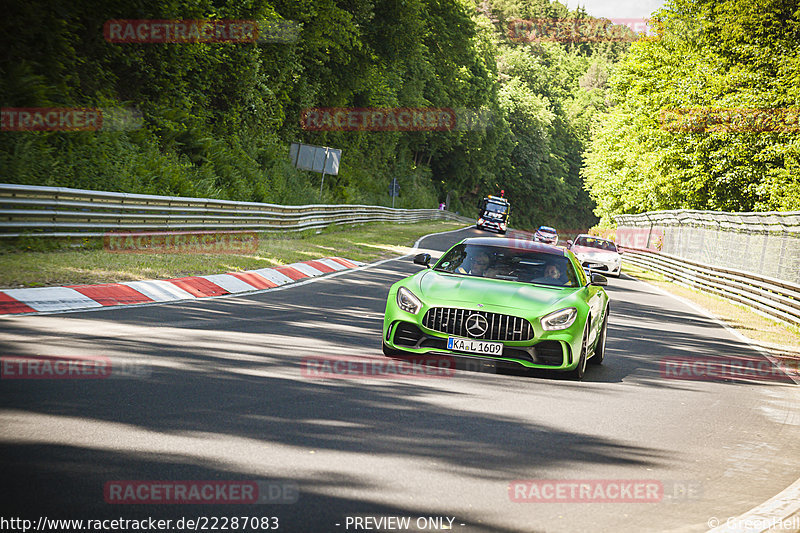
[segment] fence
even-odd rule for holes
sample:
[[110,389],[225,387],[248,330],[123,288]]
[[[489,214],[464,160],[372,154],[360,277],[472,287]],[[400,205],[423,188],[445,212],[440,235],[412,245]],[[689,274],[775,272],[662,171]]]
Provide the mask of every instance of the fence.
[[625,261],[660,273],[672,281],[709,292],[752,308],[773,318],[795,325],[800,325],[800,212],[732,213],[684,210],[615,216],[617,224],[616,241],[627,250],[623,257]]
[[795,283],[800,283],[800,212],[729,213],[688,210],[676,210],[646,213],[637,215],[622,215],[615,217],[617,224],[617,240],[622,246],[658,251],[701,263],[750,272]]
[[312,205],[286,206],[261,203],[121,193],[52,187],[0,184],[0,237],[36,236],[41,237],[100,237],[110,232],[131,231],[236,231],[287,232],[323,228],[330,225],[375,222],[408,223],[429,220],[452,220],[467,223],[474,221],[447,211],[432,209],[400,209],[378,206],[356,205]]

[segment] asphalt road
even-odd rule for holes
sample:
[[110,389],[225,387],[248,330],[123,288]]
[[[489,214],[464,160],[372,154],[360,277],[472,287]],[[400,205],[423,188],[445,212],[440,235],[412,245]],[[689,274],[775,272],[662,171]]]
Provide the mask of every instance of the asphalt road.
[[[612,302],[606,359],[602,367],[589,367],[583,383],[548,374],[530,376],[460,370],[448,378],[318,379],[304,374],[301,363],[307,357],[354,356],[382,359],[380,340],[383,311],[389,284],[421,268],[404,259],[255,295],[101,311],[0,318],[0,352],[6,356],[100,356],[127,367],[126,375],[100,379],[0,380],[0,517],[95,519],[140,518],[279,517],[279,531],[308,532],[364,531],[375,522],[355,522],[355,517],[410,517],[413,526],[419,517],[441,517],[457,531],[637,532],[652,531],[705,531],[711,516],[726,521],[769,499],[800,477],[800,393],[789,380],[686,381],[665,377],[658,362],[666,357],[759,356],[714,322],[635,279],[611,279],[608,289]],[[103,487],[122,480],[257,480],[298,486],[299,496],[295,503],[204,505],[154,504],[106,504]],[[508,487],[516,480],[605,480],[609,485],[622,480],[656,480],[665,491],[658,501],[643,503],[513,502]],[[474,229],[427,238],[421,246],[438,253]]]

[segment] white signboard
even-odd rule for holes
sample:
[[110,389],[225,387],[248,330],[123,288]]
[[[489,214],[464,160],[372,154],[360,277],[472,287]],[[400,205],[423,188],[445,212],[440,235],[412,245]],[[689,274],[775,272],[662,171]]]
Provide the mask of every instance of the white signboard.
[[324,173],[330,175],[338,175],[339,165],[341,154],[341,150],[328,147],[309,145],[297,143],[292,143],[290,147],[290,155],[292,162],[296,168],[316,172]]

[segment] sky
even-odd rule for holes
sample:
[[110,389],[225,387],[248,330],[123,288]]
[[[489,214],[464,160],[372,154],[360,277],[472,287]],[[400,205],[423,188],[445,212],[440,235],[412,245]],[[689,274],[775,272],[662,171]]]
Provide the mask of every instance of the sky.
[[580,5],[584,6],[589,15],[596,17],[615,18],[648,18],[652,12],[664,6],[666,0],[559,0],[561,4],[566,4],[570,10],[577,8]]

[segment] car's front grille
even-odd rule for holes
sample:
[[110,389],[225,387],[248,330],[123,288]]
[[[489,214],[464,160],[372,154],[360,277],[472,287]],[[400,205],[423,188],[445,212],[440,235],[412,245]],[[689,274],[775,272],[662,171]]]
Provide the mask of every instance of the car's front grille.
[[592,262],[593,261],[583,261],[582,266],[589,268],[592,270],[601,270],[605,271],[609,270],[608,266],[604,264]]
[[422,325],[431,330],[456,336],[488,340],[507,341],[524,341],[531,340],[534,336],[533,328],[529,321],[523,318],[510,315],[454,308],[435,307],[428,310],[423,319]]

